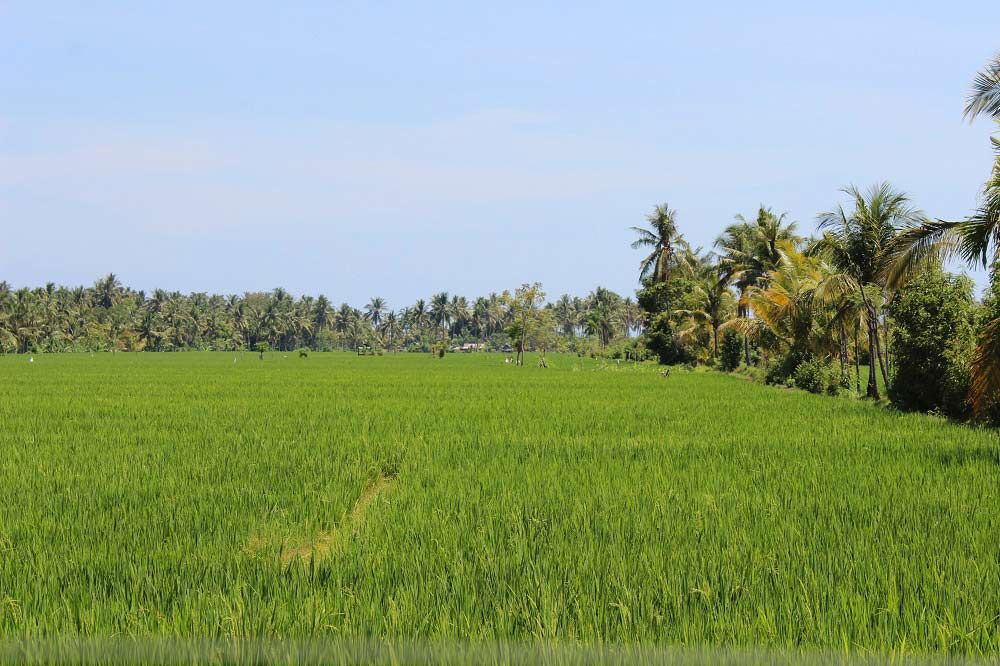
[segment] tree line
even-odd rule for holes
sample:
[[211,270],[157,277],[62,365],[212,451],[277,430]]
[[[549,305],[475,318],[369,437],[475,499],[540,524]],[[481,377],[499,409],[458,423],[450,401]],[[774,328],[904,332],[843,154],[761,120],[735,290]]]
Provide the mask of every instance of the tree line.
[[283,289],[239,295],[186,294],[157,290],[149,294],[124,286],[113,273],[88,286],[64,287],[50,283],[43,287],[12,289],[8,283],[0,281],[0,352],[9,353],[80,351],[291,350],[306,347],[315,350],[354,350],[361,346],[396,351],[430,351],[434,346],[476,342],[495,348],[521,346],[576,351],[605,350],[613,343],[625,343],[641,332],[643,315],[635,301],[600,286],[585,297],[562,296],[552,303],[533,303],[527,319],[518,297],[522,289],[472,299],[442,292],[399,309],[392,309],[384,298],[374,297],[360,309],[345,303],[335,306],[325,295],[296,298]]
[[[997,269],[1000,244],[1000,137],[990,139],[997,156],[976,212],[964,219],[949,221],[932,218],[914,206],[909,196],[884,181],[863,189],[851,186],[842,190],[847,202],[817,216],[817,234],[805,239],[785,217],[762,205],[749,220],[741,216],[719,236],[710,252],[692,249],[678,229],[677,213],[665,204],[655,207],[644,227],[636,227],[633,247],[650,249],[639,265],[640,288],[637,299],[645,314],[645,344],[664,363],[703,361],[731,370],[740,365],[774,383],[792,383],[814,390],[852,389],[880,400],[880,384],[888,388],[892,400],[901,406],[962,416],[994,410],[1000,390],[1000,282]],[[985,115],[1000,123],[1000,55],[977,75],[964,112],[969,120]],[[946,273],[941,266],[955,257],[991,269],[990,288],[983,302],[975,302],[970,279]]]

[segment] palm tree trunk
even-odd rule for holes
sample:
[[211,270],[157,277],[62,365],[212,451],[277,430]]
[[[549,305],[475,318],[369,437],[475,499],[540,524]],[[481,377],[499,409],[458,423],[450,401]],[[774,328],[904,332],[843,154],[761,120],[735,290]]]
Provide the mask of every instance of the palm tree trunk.
[[[747,335],[743,335],[745,364],[748,368],[751,364],[749,338]],[[738,317],[746,319],[749,314],[747,306],[741,304],[738,307]],[[745,291],[739,295],[741,300],[745,297]]]
[[877,328],[870,323],[868,327],[869,345],[869,371],[868,375],[867,396],[875,400],[879,400],[880,396],[877,385],[876,366],[878,355]]
[[889,381],[886,367],[887,367],[886,361],[883,359],[881,343],[880,339],[881,337],[877,320],[874,323],[874,332],[876,347],[876,355],[883,380],[886,387],[889,385]]
[[856,391],[860,394],[861,389],[860,368],[860,352],[859,337],[860,321],[855,323],[855,328],[853,337],[854,339],[854,362],[856,374]]
[[838,328],[839,348],[839,359],[842,377],[846,374],[847,352],[847,347],[846,332],[845,332],[842,320]]
[[[876,363],[881,366],[881,360],[879,344],[879,336],[877,314],[874,305],[868,298],[863,285],[859,283],[860,292],[867,316],[867,323],[869,343],[869,376],[866,396],[877,400],[880,399],[877,383],[876,370]],[[884,366],[882,370],[884,376]]]

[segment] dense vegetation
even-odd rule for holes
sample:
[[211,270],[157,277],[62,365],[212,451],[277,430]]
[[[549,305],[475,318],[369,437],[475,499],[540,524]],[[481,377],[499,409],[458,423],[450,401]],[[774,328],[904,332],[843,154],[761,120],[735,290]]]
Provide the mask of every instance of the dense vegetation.
[[550,356],[549,369],[515,369],[496,354],[451,355],[441,360],[428,355],[272,354],[82,354],[0,358],[0,637],[121,636],[468,639],[478,641],[765,646],[802,650],[990,654],[1000,651],[1000,577],[996,576],[999,448],[993,432],[957,427],[937,418],[880,409],[864,402],[777,391],[724,374],[675,370],[665,379],[655,366],[613,363],[570,355]]
[[[361,346],[400,350],[429,351],[435,343],[484,342],[498,348],[514,341],[508,330],[516,318],[519,303],[517,290],[473,299],[442,292],[395,311],[380,297],[373,298],[361,309],[344,303],[335,308],[326,296],[296,298],[279,288],[270,292],[222,296],[203,293],[184,294],[159,290],[149,294],[123,286],[113,273],[89,287],[67,288],[49,284],[42,288],[13,290],[6,282],[0,282],[0,352],[243,350],[273,349],[287,352],[304,346],[315,350],[356,349]],[[634,335],[641,325],[641,312],[632,300],[599,286],[585,298],[564,296],[543,308],[549,336],[538,342],[560,348],[606,347],[611,341]]]

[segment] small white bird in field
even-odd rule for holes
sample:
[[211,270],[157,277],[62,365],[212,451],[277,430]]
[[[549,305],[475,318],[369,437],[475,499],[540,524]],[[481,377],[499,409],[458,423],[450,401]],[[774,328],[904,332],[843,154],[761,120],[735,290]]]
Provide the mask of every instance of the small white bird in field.
[[33,356],[32,356],[30,357],[29,358],[29,363],[33,363]]

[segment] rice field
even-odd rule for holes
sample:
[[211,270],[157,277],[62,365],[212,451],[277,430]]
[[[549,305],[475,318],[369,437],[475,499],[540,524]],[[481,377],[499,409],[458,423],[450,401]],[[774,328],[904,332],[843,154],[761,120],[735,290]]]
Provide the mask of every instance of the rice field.
[[665,379],[657,368],[550,355],[548,369],[506,366],[498,355],[313,355],[185,353],[0,357],[0,641],[66,638],[333,641],[385,640],[597,647],[768,649],[856,655],[908,654],[995,657],[1000,653],[1000,447],[996,434],[850,400],[777,389],[718,374],[674,371]]

